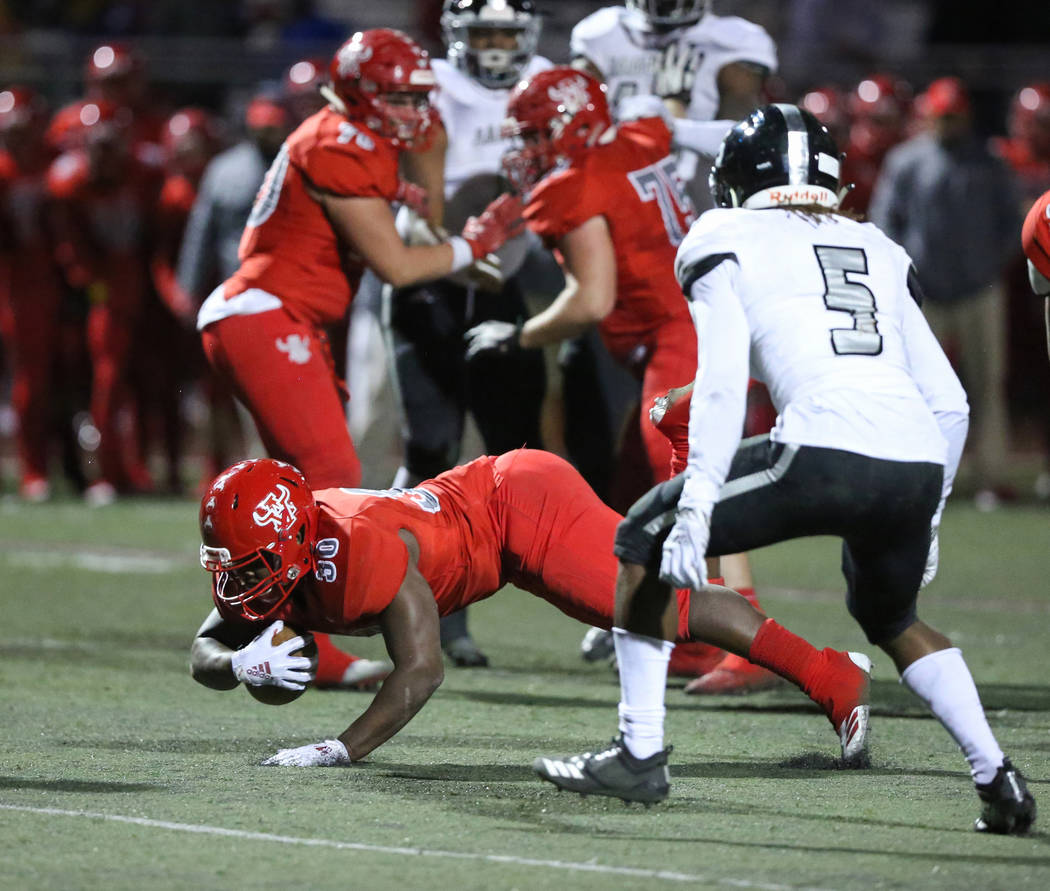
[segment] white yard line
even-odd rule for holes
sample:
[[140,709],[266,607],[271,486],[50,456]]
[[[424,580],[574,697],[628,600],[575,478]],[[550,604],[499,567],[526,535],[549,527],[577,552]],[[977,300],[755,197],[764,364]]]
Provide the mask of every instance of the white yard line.
[[176,569],[194,565],[193,558],[179,559],[141,552],[117,554],[85,550],[69,552],[20,550],[16,551],[0,552],[0,560],[17,567],[50,571],[58,567],[67,567],[93,572],[116,574],[166,574]]
[[[594,862],[574,862],[526,858],[521,856],[449,851],[412,847],[375,845],[318,838],[305,838],[247,831],[214,826],[182,823],[98,812],[15,805],[0,803],[0,810],[51,816],[76,817],[128,824],[165,830],[273,843],[398,856],[430,857],[559,870],[565,872],[591,873],[668,881],[751,889],[762,891],[798,891],[799,886],[764,883],[745,879],[697,875],[670,871],[598,864]],[[812,888],[806,891],[820,891]]]

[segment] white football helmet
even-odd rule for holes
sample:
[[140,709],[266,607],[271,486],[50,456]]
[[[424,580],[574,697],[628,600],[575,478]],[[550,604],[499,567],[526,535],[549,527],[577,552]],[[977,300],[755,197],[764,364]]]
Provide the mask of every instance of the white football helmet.
[[625,0],[626,7],[641,14],[654,30],[667,30],[694,24],[700,20],[706,11],[709,0]]
[[510,88],[516,84],[536,50],[542,22],[531,0],[446,0],[440,21],[447,49],[448,61],[489,89]]

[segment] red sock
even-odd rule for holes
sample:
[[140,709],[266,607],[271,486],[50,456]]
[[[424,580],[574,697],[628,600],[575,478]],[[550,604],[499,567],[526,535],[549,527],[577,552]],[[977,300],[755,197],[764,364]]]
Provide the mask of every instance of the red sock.
[[784,628],[773,619],[766,619],[753,639],[748,654],[748,660],[762,666],[791,681],[808,693],[815,674],[821,663],[821,653],[807,641]]
[[321,686],[337,684],[341,681],[347,667],[354,661],[354,657],[335,646],[327,634],[317,633],[312,636],[318,648],[318,666],[314,683]]

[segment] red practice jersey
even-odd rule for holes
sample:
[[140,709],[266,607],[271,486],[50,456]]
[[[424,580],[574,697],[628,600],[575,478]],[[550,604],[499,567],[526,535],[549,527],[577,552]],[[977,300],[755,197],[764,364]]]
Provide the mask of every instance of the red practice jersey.
[[670,154],[671,132],[660,118],[649,118],[620,125],[613,141],[588,149],[570,167],[547,176],[530,192],[524,216],[529,226],[550,246],[594,216],[605,217],[617,255],[617,299],[614,309],[599,326],[606,341],[639,338],[673,317],[689,318],[688,307],[673,273],[677,247],[696,216]]
[[398,152],[361,125],[326,107],[307,119],[288,137],[270,168],[259,191],[240,244],[240,269],[224,284],[227,299],[254,287],[278,296],[293,315],[312,324],[331,324],[343,319],[364,268],[361,260],[340,244],[319,203],[310,196],[307,188],[331,195],[347,197],[378,197],[393,202],[398,186]]

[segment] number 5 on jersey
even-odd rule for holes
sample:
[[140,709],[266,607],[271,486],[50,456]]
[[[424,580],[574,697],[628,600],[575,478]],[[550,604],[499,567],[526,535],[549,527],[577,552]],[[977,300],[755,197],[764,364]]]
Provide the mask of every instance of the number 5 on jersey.
[[825,282],[824,301],[828,309],[849,313],[854,321],[851,328],[831,328],[831,341],[834,352],[838,355],[879,355],[882,351],[883,339],[878,330],[875,314],[877,309],[874,295],[866,285],[849,279],[849,273],[868,274],[867,258],[863,249],[832,246],[814,245],[814,251]]

